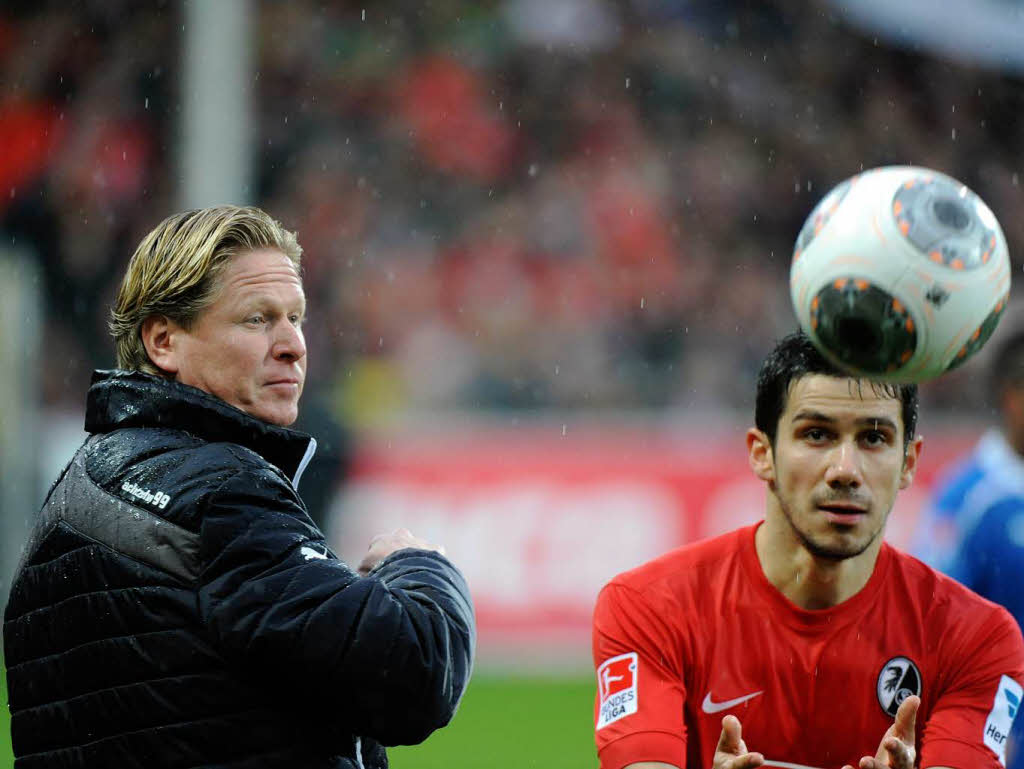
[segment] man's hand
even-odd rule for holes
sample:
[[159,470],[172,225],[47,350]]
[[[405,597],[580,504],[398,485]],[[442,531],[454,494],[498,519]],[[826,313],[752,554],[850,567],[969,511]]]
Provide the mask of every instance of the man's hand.
[[432,544],[415,536],[407,528],[401,528],[392,533],[378,535],[372,539],[367,552],[357,570],[360,575],[364,576],[385,558],[395,551],[408,548],[430,550],[445,554],[445,550],[443,546]]
[[747,747],[741,737],[741,725],[739,719],[732,715],[726,715],[722,721],[723,729],[714,756],[712,769],[753,769],[764,765],[764,758],[762,754],[748,752]]
[[[893,724],[885,733],[874,757],[863,756],[858,763],[859,769],[913,769],[916,761],[915,734],[916,715],[920,704],[920,698],[916,696],[909,696],[900,704]],[[842,769],[854,769],[849,765],[845,765]]]

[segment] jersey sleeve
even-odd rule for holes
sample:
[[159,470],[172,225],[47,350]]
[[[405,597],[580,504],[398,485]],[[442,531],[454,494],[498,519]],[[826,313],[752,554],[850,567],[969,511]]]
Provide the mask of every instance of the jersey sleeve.
[[619,769],[633,762],[658,761],[681,767],[685,766],[686,742],[683,709],[686,694],[675,648],[677,641],[672,639],[660,617],[635,590],[613,582],[606,586],[599,596],[594,615],[593,634],[593,654],[597,677],[597,691],[594,710],[595,736],[601,769]]
[[952,767],[956,769],[1001,769],[1005,766],[1007,738],[1019,710],[1024,689],[1024,641],[1019,628],[1008,612],[1000,608],[990,617],[981,617],[978,626],[984,629],[966,646],[960,647],[951,663],[951,678],[941,693],[923,730],[920,767]]

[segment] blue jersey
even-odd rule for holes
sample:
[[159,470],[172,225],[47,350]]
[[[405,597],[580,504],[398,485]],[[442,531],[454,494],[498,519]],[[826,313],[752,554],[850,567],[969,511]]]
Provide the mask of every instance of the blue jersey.
[[[938,485],[918,529],[917,554],[928,563],[985,597],[1007,608],[1024,630],[1024,460],[1007,442],[999,432],[994,430],[986,433],[971,452]],[[1014,728],[1015,744],[1009,769],[1024,769],[1024,718],[1018,718]]]

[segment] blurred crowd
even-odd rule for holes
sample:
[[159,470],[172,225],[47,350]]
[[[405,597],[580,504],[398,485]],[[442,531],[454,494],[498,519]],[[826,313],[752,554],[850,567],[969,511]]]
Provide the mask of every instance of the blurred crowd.
[[[863,168],[896,163],[930,166],[961,179],[987,200],[1003,223],[1016,265],[1024,239],[1020,174],[1024,135],[1019,128],[1024,92],[1020,78],[886,45],[852,28],[825,2],[727,2],[563,0],[370,4],[255,1],[257,188],[252,201],[300,233],[309,303],[310,386],[329,414],[349,425],[368,425],[408,411],[470,410],[739,408],[749,413],[757,365],[771,341],[795,327],[787,283],[792,244],[805,216],[830,187]],[[178,207],[177,143],[183,13],[179,4],[101,0],[61,3],[11,1],[0,10],[0,228],[5,241],[37,257],[45,300],[43,400],[79,409],[91,369],[114,365],[104,323],[117,280],[140,237]],[[951,375],[925,390],[925,403],[974,408],[982,396],[968,376]]]

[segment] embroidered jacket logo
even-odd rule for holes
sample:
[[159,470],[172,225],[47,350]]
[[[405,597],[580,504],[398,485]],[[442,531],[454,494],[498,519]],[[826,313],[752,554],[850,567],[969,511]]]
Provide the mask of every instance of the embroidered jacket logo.
[[637,681],[638,655],[633,651],[606,660],[597,670],[599,699],[596,729],[600,729],[626,716],[638,712],[638,692]]
[[169,495],[161,491],[152,492],[126,480],[122,485],[121,489],[138,500],[155,506],[161,509],[165,508],[170,499]]
[[304,546],[300,548],[300,552],[304,557],[305,560],[323,559],[327,559],[328,557],[326,553],[322,553],[309,546]]

